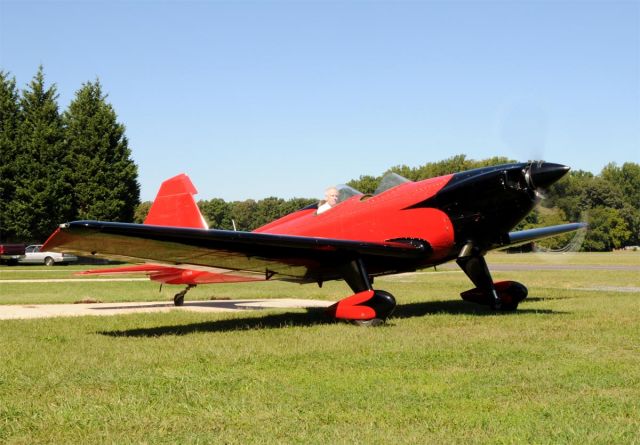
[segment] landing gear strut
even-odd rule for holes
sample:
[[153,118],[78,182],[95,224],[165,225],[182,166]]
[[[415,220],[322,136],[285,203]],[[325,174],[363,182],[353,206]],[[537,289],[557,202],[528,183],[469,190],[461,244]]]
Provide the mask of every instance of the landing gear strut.
[[346,282],[354,292],[354,295],[341,300],[328,308],[327,313],[331,316],[337,318],[351,321],[355,324],[366,326],[374,326],[382,324],[392,313],[396,306],[395,298],[388,292],[381,290],[373,290],[371,283],[371,279],[367,273],[362,259],[358,258],[347,263],[341,268],[341,272]]
[[482,252],[471,243],[467,243],[462,249],[456,262],[470,279],[476,287],[476,288],[461,293],[461,297],[466,301],[474,302],[479,304],[488,305],[495,310],[508,311],[512,311],[516,310],[519,303],[527,297],[528,291],[526,287],[520,283],[513,281],[504,281],[494,283]]
[[174,305],[177,306],[182,306],[184,303],[184,298],[187,292],[192,288],[196,287],[196,285],[194,284],[189,284],[184,290],[178,293],[174,296]]

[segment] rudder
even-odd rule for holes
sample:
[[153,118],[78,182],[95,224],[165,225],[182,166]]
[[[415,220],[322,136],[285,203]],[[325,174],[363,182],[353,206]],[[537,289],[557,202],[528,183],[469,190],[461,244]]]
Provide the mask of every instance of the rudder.
[[208,226],[201,213],[193,196],[198,192],[187,175],[182,173],[163,182],[143,224],[150,225],[156,225],[189,228],[208,229]]

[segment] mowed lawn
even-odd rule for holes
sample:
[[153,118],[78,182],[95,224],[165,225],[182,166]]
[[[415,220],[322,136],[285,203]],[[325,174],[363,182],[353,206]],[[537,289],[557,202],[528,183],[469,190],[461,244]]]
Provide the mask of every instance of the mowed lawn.
[[[531,293],[516,313],[498,314],[459,299],[459,292],[472,287],[465,275],[453,267],[376,279],[374,287],[394,293],[400,306],[385,326],[370,329],[325,320],[321,312],[291,311],[250,311],[239,313],[204,314],[176,311],[155,314],[0,321],[0,443],[324,443],[640,443],[640,252],[558,256],[489,254],[489,264],[509,264],[605,266],[609,268],[511,270],[494,272],[494,278],[522,281]],[[72,279],[75,267],[0,267],[0,305],[72,302],[89,298],[107,302],[167,300],[180,289],[148,282],[14,282],[21,279]],[[201,286],[189,292],[187,299],[291,297],[337,300],[350,294],[344,282],[328,283],[324,286],[266,283]]]

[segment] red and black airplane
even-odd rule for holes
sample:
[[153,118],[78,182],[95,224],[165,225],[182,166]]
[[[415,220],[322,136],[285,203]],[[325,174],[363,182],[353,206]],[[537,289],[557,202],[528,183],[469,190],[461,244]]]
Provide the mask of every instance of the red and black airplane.
[[197,284],[240,281],[279,280],[322,285],[324,281],[344,279],[354,294],[334,304],[328,311],[334,318],[374,324],[387,320],[397,304],[390,293],[372,288],[373,277],[417,270],[455,260],[476,287],[461,294],[463,299],[490,306],[496,310],[514,310],[527,295],[526,287],[514,281],[493,282],[484,257],[488,251],[518,245],[583,228],[586,224],[574,223],[520,231],[510,232],[540,201],[540,193],[567,173],[570,167],[546,162],[529,162],[486,167],[414,182],[392,173],[384,177],[378,190],[370,196],[345,186],[339,188],[340,198],[336,206],[321,214],[317,213],[318,204],[311,205],[250,232],[208,229],[193,199],[195,188],[184,174],[174,177],[163,184],[144,224],[91,221],[78,221],[62,224],[46,243],[43,249],[85,254],[89,253],[147,264],[88,273],[147,272],[152,279],[166,283],[187,284],[188,288],[174,296],[175,305],[182,305],[187,290]]

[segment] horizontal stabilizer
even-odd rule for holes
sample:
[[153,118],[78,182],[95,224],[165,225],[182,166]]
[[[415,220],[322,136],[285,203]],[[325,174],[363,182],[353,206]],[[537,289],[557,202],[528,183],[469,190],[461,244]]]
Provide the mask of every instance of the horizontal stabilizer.
[[138,274],[143,273],[147,275],[151,280],[168,284],[186,284],[190,285],[239,282],[260,281],[265,280],[264,276],[253,274],[241,274],[219,269],[204,268],[197,270],[184,267],[147,263],[137,265],[96,269],[79,272],[77,275],[109,275]]

